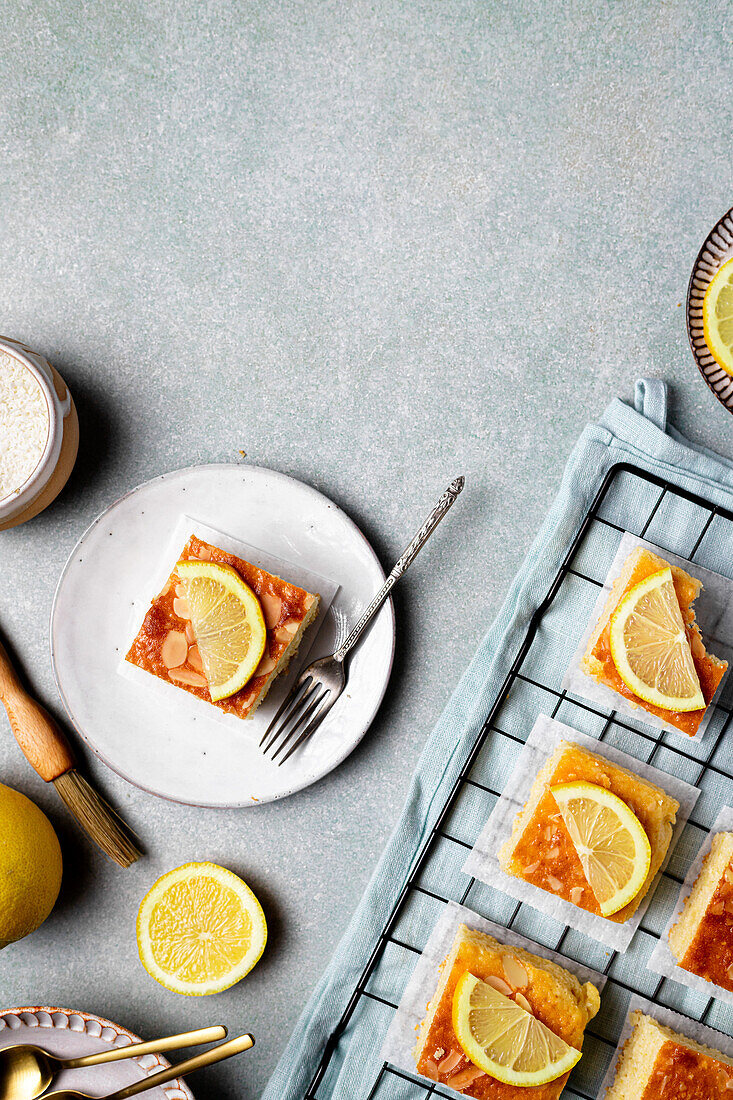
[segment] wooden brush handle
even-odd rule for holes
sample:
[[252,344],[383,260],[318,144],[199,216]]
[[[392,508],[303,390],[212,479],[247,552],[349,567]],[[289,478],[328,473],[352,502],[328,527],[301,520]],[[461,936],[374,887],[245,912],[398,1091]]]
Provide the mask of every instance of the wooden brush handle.
[[47,782],[54,780],[74,767],[74,762],[69,745],[55,722],[42,706],[31,697],[21,683],[4,648],[0,642],[0,698],[7,711],[12,731],[22,751],[35,771]]

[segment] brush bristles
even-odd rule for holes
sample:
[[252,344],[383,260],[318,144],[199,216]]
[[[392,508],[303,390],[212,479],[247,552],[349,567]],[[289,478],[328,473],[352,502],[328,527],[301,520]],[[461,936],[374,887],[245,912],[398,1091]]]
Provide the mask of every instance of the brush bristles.
[[140,857],[141,853],[130,838],[124,825],[115,813],[79,772],[73,769],[52,781],[56,789],[62,799],[81,826],[106,854],[123,868],[127,868]]

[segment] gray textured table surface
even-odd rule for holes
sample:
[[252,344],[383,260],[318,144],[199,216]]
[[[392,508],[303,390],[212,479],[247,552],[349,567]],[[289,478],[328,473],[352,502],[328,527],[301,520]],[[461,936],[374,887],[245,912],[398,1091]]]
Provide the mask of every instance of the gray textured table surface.
[[[0,775],[43,804],[63,837],[67,868],[60,904],[41,931],[0,955],[2,1005],[51,1003],[97,1011],[151,1036],[217,1019],[257,1034],[254,1053],[202,1074],[194,1086],[202,1100],[258,1096],[386,841],[425,738],[493,615],[553,496],[567,454],[584,423],[646,372],[672,381],[672,418],[694,439],[733,455],[733,421],[700,380],[686,344],[682,304],[693,257],[709,229],[731,203],[731,20],[727,3],[643,0],[633,5],[598,2],[254,2],[8,0],[4,7],[0,101],[2,240],[0,330],[35,346],[60,368],[77,396],[83,431],[80,460],[67,491],[42,517],[0,536],[0,619],[40,696],[58,711],[49,662],[47,624],[55,581],[77,537],[99,510],[133,485],[163,471],[201,461],[246,461],[273,467],[315,484],[350,512],[388,565],[449,477],[466,474],[465,496],[397,592],[398,652],[388,696],[369,735],[344,766],[309,791],[254,811],[218,812],[169,805],[139,792],[90,760],[89,769],[138,829],[151,855],[125,874],[94,855],[26,764],[0,721]],[[149,980],[137,960],[133,924],[139,900],[157,875],[182,861],[216,859],[242,874],[263,899],[272,932],[266,956],[249,978],[215,1000],[180,999]]]

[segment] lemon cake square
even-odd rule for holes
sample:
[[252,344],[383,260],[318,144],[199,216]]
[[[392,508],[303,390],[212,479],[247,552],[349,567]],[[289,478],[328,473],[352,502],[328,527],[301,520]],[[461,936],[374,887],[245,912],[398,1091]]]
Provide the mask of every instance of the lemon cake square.
[[728,1100],[733,1093],[733,1060],[722,1053],[699,1043],[677,1032],[638,1010],[631,1015],[633,1029],[621,1052],[614,1081],[607,1090],[605,1100],[711,1100]]
[[[679,803],[661,788],[603,757],[569,741],[561,741],[536,776],[525,805],[515,818],[510,838],[499,849],[498,860],[503,872],[522,879],[588,912],[622,923],[633,914],[646,894],[668,851]],[[638,825],[631,822],[631,828],[641,828],[648,844],[648,864],[635,894],[614,913],[604,913],[579,854],[579,837],[572,837],[565,819],[572,820],[557,798],[574,789],[585,794],[594,813],[596,807],[610,806],[612,827],[622,810],[614,798],[630,810]],[[643,837],[639,837],[641,849],[647,850]]]
[[[600,618],[590,637],[581,665],[582,672],[628,700],[631,705],[641,707],[687,735],[694,736],[727,668],[727,663],[706,652],[692,605],[702,589],[701,582],[646,548],[638,546],[627,558],[618,577],[614,582]],[[618,669],[612,653],[611,627],[614,615],[627,595],[638,586],[669,568],[686,638],[670,664],[683,663],[691,658],[704,705],[694,710],[667,709],[641,697],[628,685],[631,678],[627,671],[625,680]]]
[[317,616],[320,599],[318,594],[308,592],[244,560],[192,535],[181,552],[179,560],[217,563],[232,568],[251,590],[260,606],[266,631],[263,656],[249,680],[238,690],[226,698],[212,700],[204,665],[193,627],[191,610],[187,602],[185,586],[174,570],[162,590],[152,602],[126,658],[128,662],[224,711],[245,719],[250,718],[266,696],[276,678],[286,670],[299,645],[305,631]]
[[710,850],[703,863],[701,870],[685,903],[679,919],[669,932],[669,946],[680,967],[725,989],[733,992],[733,832],[720,832],[713,837]]
[[[516,1006],[528,1012],[559,1040],[556,1046],[573,1048],[573,1060],[577,1060],[586,1025],[598,1012],[600,1001],[598,990],[589,982],[583,984],[572,974],[556,963],[533,954],[523,948],[506,946],[487,934],[461,925],[449,953],[436,977],[437,986],[429,1004],[413,1054],[418,1073],[478,1100],[558,1100],[569,1075],[569,1071],[544,1084],[526,1085],[509,1084],[485,1072],[468,1057],[456,1033],[454,1021],[462,983],[476,979],[500,995],[497,1012],[512,1011],[519,1016]],[[509,1057],[518,1055],[515,1035]]]

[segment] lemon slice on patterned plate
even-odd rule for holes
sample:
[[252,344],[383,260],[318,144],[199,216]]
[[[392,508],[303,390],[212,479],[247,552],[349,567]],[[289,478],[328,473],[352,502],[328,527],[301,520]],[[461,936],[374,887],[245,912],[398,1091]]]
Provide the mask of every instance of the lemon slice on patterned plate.
[[533,1015],[511,999],[466,971],[459,980],[453,998],[453,1029],[462,1049],[473,1064],[498,1081],[521,1087],[539,1086],[553,1081],[570,1070],[581,1059],[581,1052],[570,1046]]
[[733,376],[733,259],[726,261],[716,273],[706,290],[703,302],[703,335],[709,351],[720,367]]
[[662,709],[677,712],[688,712],[704,709],[706,705],[693,659],[689,641],[677,598],[671,569],[667,567],[653,574],[632,588],[621,601],[610,621],[610,648],[613,661],[623,682],[639,698]]
[[137,921],[137,935],[139,954],[144,967],[155,980],[172,991],[187,995],[209,995],[228,988],[240,980],[252,969],[263,953],[267,937],[267,928],[263,912],[258,900],[243,880],[228,870],[212,863],[189,863],[165,874],[156,882],[141,903]]
[[191,615],[192,628],[202,659],[212,701],[218,701],[236,693],[250,680],[264,653],[266,642],[266,627],[260,603],[252,590],[231,566],[214,562],[188,559],[177,562],[176,573],[184,586]]
[[651,861],[650,842],[638,818],[625,802],[606,788],[586,781],[576,781],[551,786],[550,790],[557,803],[587,879],[603,915],[607,917],[617,912],[633,900],[646,882]]

